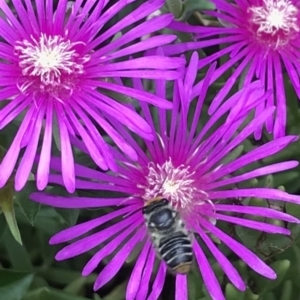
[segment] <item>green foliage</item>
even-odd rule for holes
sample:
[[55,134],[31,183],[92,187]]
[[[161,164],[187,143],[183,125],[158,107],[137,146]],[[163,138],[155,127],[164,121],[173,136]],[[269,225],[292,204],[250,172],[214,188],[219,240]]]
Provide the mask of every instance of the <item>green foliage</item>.
[[207,0],[184,0],[186,1],[178,0],[166,0],[166,10],[172,13],[177,20],[184,21],[188,20],[194,13],[203,11],[208,10],[213,10],[215,9],[215,5],[211,1]]
[[30,200],[29,199],[29,195],[36,190],[36,183],[33,181],[29,181],[26,185],[21,191],[17,192],[14,193],[14,199],[19,205],[24,215],[28,220],[33,227],[34,223],[38,213],[40,209],[40,204],[37,203]]
[[5,270],[0,270],[0,300],[21,300],[22,298],[25,294],[29,287],[33,279],[33,274],[24,273]]
[[188,20],[191,15],[196,12],[206,10],[214,10],[215,8],[215,6],[211,1],[207,0],[196,0],[198,1],[192,0],[186,0],[185,2],[184,0],[182,11],[180,16],[179,19],[183,21]]
[[52,289],[46,288],[48,287],[44,287],[32,291],[25,296],[27,297],[24,297],[24,300],[51,300],[55,299],[60,300],[86,300],[89,298],[74,296],[73,294],[69,294],[66,292],[62,292],[58,290]]
[[279,260],[274,262],[269,266],[277,273],[277,277],[275,280],[271,281],[253,272],[252,278],[253,278],[255,284],[256,290],[256,292],[260,295],[264,295],[273,290],[281,284],[285,277],[288,270],[290,266],[290,261],[286,260]]
[[11,182],[10,181],[7,185],[0,189],[0,208],[1,208],[6,220],[8,227],[15,239],[18,243],[22,244],[21,236],[20,233],[16,219],[15,212],[15,210],[13,202],[13,186]]
[[227,284],[225,290],[225,295],[227,299],[236,300],[244,300],[245,298],[245,293],[238,290],[231,284]]

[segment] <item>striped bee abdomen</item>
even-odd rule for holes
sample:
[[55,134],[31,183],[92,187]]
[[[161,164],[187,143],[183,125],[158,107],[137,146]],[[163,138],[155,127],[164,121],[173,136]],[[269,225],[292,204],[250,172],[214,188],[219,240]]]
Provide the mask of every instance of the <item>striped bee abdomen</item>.
[[177,273],[187,273],[190,269],[193,258],[193,254],[191,242],[189,237],[185,233],[181,232],[176,232],[171,234],[160,241],[159,249],[158,250],[162,258],[166,263],[169,267]]
[[143,208],[143,213],[145,220],[145,224],[147,228],[153,244],[159,258],[162,259],[173,273],[187,274],[190,270],[193,259],[193,255],[191,239],[191,235],[186,228],[184,223],[180,216],[178,211],[174,208],[172,206],[166,198],[156,198],[148,201]]

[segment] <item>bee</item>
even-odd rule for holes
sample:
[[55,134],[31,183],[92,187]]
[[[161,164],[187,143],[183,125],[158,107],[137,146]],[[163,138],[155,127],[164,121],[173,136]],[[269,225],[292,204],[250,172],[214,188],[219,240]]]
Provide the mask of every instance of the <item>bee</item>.
[[185,274],[190,271],[193,259],[192,243],[190,234],[180,216],[178,211],[174,209],[166,198],[161,197],[157,197],[146,202],[142,212],[144,216],[146,225],[153,244],[156,250],[157,255],[165,262],[172,273],[179,274]]

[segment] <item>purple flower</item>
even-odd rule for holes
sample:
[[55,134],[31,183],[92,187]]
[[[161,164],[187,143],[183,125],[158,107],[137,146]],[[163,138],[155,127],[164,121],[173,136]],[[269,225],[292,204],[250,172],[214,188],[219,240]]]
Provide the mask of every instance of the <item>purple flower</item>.
[[[159,108],[151,112],[147,103],[141,104],[145,118],[156,133],[153,141],[144,141],[143,145],[138,144],[128,131],[119,124],[118,129],[138,153],[138,161],[133,161],[118,150],[113,151],[120,167],[118,173],[109,172],[105,173],[79,165],[75,166],[77,176],[76,185],[78,189],[120,192],[123,196],[117,198],[63,197],[40,193],[31,194],[31,198],[35,201],[56,207],[70,208],[90,208],[115,207],[115,211],[62,231],[51,238],[50,243],[57,244],[77,239],[57,253],[56,260],[64,260],[82,254],[100,245],[100,250],[96,252],[85,266],[82,273],[85,276],[92,273],[105,256],[115,254],[111,260],[100,273],[94,285],[94,289],[98,290],[115,276],[133,250],[142,242],[142,247],[130,277],[126,293],[126,299],[152,299],[157,299],[163,288],[167,270],[166,263],[161,260],[151,289],[150,280],[156,257],[156,253],[148,234],[142,211],[146,201],[158,196],[165,197],[178,212],[188,230],[204,242],[231,282],[240,290],[245,290],[246,286],[236,269],[210,238],[211,233],[241,258],[248,266],[261,275],[271,279],[277,278],[275,272],[253,253],[216,226],[219,220],[269,233],[291,234],[289,230],[280,226],[253,220],[243,216],[248,215],[299,223],[297,219],[283,212],[270,208],[247,205],[244,199],[248,197],[256,197],[300,204],[300,197],[276,189],[252,187],[248,188],[239,188],[238,184],[243,181],[293,168],[298,165],[298,161],[288,161],[258,168],[241,174],[236,172],[242,168],[278,152],[298,138],[294,136],[286,136],[256,148],[234,159],[229,159],[229,155],[273,113],[274,108],[270,107],[250,121],[243,129],[239,129],[250,111],[269,96],[256,82],[250,84],[226,101],[199,131],[202,106],[215,66],[211,66],[204,79],[201,92],[196,103],[191,102],[192,88],[196,77],[198,58],[194,52],[184,79],[176,80],[173,93],[173,109],[171,113]],[[215,275],[196,237],[192,243],[195,261],[199,266],[205,284],[212,298],[220,300],[225,299]],[[179,273],[176,277],[176,299],[187,300],[187,276]],[[52,168],[56,173],[50,175],[50,183],[62,184],[60,159],[53,159]],[[156,92],[158,96],[165,97],[165,81],[156,80]],[[105,229],[94,231],[95,228],[107,222],[111,222]],[[137,79],[133,82],[137,89],[142,89],[141,81]],[[225,122],[222,117],[230,110]],[[188,123],[188,115],[193,119]],[[153,116],[158,120],[156,125]]]
[[[115,77],[156,79],[161,78],[172,80],[180,77],[181,73],[177,69],[186,63],[182,58],[170,58],[157,55],[126,60],[127,56],[170,43],[177,37],[173,35],[154,36],[142,42],[141,37],[166,27],[173,19],[169,14],[138,24],[143,19],[163,6],[164,0],[152,0],[144,3],[106,30],[105,24],[134,0],[121,0],[110,6],[108,0],[98,1],[86,1],[83,5],[81,0],[72,1],[60,0],[55,6],[52,0],[29,1],[12,0],[13,10],[4,1],[0,0],[0,8],[4,16],[0,18],[0,99],[3,104],[0,111],[0,129],[2,129],[22,114],[22,120],[17,133],[1,164],[0,173],[0,187],[4,186],[13,172],[22,149],[24,153],[17,167],[15,178],[15,190],[21,190],[29,177],[41,137],[41,152],[37,170],[37,188],[44,189],[48,183],[49,167],[51,158],[52,136],[56,136],[57,146],[61,152],[63,181],[68,191],[73,192],[75,187],[74,160],[71,145],[75,135],[81,139],[95,163],[103,170],[110,169],[116,171],[117,165],[108,145],[99,132],[99,126],[131,160],[137,160],[137,155],[133,147],[127,143],[114,125],[117,120],[138,135],[146,139],[154,139],[150,125],[132,109],[110,97],[107,92],[115,92],[167,109],[173,107],[171,103],[157,96],[122,85]],[[127,32],[119,34],[124,28]]]
[[[214,27],[192,26],[174,21],[170,27],[176,30],[194,33],[197,41],[170,46],[166,46],[165,53],[170,54],[177,54],[189,50],[200,49],[215,45],[221,45],[220,50],[200,61],[199,69],[221,57],[226,57],[225,63],[218,68],[212,79],[212,82],[231,68],[235,67],[230,76],[210,106],[209,112],[214,113],[222,102],[224,97],[238,80],[246,85],[254,79],[260,79],[267,89],[272,89],[273,93],[258,106],[256,111],[258,115],[267,108],[276,105],[276,116],[271,116],[267,119],[265,124],[268,132],[273,132],[275,138],[284,136],[285,132],[287,110],[283,74],[285,69],[297,94],[300,98],[299,70],[300,66],[299,60],[300,24],[299,2],[295,0],[237,0],[230,2],[223,0],[213,0],[217,10],[206,12],[212,16],[217,17],[224,27]],[[258,140],[261,136],[262,126],[256,130],[255,135]],[[201,83],[196,89],[201,88]]]

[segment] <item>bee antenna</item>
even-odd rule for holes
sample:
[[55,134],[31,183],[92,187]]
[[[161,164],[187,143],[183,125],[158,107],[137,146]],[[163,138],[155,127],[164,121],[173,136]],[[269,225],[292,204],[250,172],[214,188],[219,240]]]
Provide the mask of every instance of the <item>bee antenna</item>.
[[130,216],[143,209],[143,207],[139,207],[139,208],[124,215],[123,218],[126,218]]

